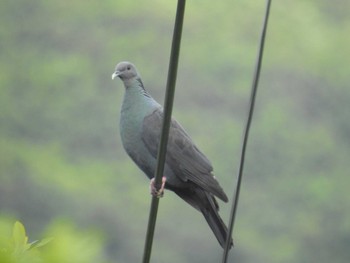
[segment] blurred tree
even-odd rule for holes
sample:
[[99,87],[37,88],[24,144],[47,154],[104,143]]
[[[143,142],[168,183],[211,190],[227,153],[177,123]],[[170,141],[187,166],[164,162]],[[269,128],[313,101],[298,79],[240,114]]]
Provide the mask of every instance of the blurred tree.
[[[125,262],[141,261],[149,205],[147,182],[123,151],[118,134],[118,115],[122,93],[122,83],[111,83],[110,76],[116,63],[122,60],[132,60],[140,70],[146,86],[158,101],[163,99],[173,23],[176,2],[156,1],[151,2],[113,1],[12,1],[0,1],[0,210],[2,216],[9,215],[24,222],[29,236],[51,236],[42,231],[58,218],[68,218],[78,228],[63,238],[53,230],[58,239],[70,242],[87,229],[98,229],[106,239],[107,260]],[[308,1],[273,2],[255,115],[248,150],[246,175],[244,180],[237,221],[233,259],[242,262],[345,262],[349,258],[350,212],[346,207],[349,202],[348,187],[350,179],[347,173],[349,145],[349,80],[350,34],[349,1]],[[255,58],[264,3],[255,1],[221,1],[215,4],[207,0],[194,0],[187,4],[174,113],[212,162],[216,173],[228,194],[232,192],[237,166],[241,135]],[[202,218],[169,193],[162,201],[155,243],[163,251],[154,257],[155,262],[217,262],[221,252]],[[229,205],[221,205],[222,216],[228,215]],[[63,232],[73,230],[68,227],[56,226]],[[52,251],[66,248],[52,244]]]

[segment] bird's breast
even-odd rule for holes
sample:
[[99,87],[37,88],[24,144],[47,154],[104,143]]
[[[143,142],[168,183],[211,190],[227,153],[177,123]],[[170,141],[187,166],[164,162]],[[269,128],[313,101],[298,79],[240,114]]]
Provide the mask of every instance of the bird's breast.
[[141,133],[142,124],[142,120],[139,115],[133,112],[133,111],[129,109],[124,109],[126,110],[122,110],[121,114],[120,123],[120,132],[122,143],[123,141],[124,148],[128,148],[128,145],[133,146],[137,146],[132,144],[136,143],[135,144],[141,139],[140,131]]

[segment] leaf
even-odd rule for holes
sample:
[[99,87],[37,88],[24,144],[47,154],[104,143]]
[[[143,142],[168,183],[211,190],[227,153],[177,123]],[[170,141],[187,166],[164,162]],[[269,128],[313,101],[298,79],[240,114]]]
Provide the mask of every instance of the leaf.
[[53,238],[46,238],[40,241],[38,241],[38,240],[31,243],[30,242],[31,248],[31,249],[38,248],[43,246],[47,244],[53,240]]
[[12,240],[13,244],[13,251],[15,254],[22,253],[30,248],[30,244],[26,243],[28,242],[28,237],[26,236],[26,232],[24,227],[23,224],[18,221],[16,221],[13,228]]

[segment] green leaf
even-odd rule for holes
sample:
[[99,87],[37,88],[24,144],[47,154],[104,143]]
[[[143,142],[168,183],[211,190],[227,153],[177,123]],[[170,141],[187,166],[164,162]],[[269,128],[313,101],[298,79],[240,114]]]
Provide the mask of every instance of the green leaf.
[[38,240],[31,243],[30,244],[32,249],[41,247],[47,244],[53,240],[53,238],[46,238],[40,241],[38,241]]
[[31,245],[27,243],[28,241],[28,237],[26,236],[26,232],[24,227],[23,224],[18,221],[16,221],[13,228],[12,240],[13,244],[13,250],[14,254],[22,253],[30,248]]

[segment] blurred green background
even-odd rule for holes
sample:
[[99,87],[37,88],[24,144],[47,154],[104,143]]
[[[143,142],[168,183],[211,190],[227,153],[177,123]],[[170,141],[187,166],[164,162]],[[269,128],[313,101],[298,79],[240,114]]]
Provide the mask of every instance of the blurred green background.
[[[127,60],[136,64],[149,91],[159,102],[163,102],[175,11],[177,1],[111,1],[5,0],[0,2],[0,219],[4,223],[20,220],[33,240],[48,236],[60,239],[60,233],[66,233],[64,244],[78,240],[93,239],[89,244],[99,256],[83,262],[141,262],[150,202],[148,181],[123,151],[119,135],[119,111],[124,90],[121,80],[111,82],[111,75],[117,62]],[[230,256],[230,262],[311,263],[350,262],[350,204],[349,186],[350,106],[349,74],[350,46],[350,2],[345,0],[329,0],[273,1],[256,108],[246,159],[246,166],[234,234],[235,247]],[[252,77],[266,1],[193,0],[187,2],[174,110],[174,115],[213,163],[215,173],[228,196],[232,196],[237,174],[242,133],[246,117]],[[169,191],[160,203],[152,262],[189,262],[220,262],[222,251],[202,216]],[[221,204],[221,215],[227,223],[231,204]]]

